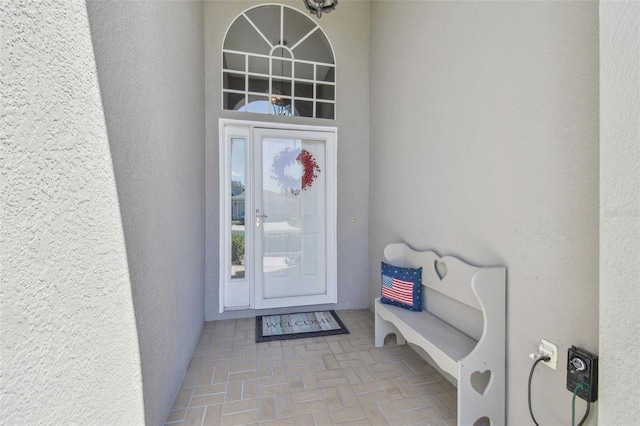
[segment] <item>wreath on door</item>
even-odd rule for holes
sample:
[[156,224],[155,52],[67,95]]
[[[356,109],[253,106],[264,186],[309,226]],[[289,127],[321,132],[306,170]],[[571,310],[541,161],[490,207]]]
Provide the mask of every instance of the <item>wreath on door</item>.
[[[272,176],[285,191],[294,195],[298,195],[303,190],[310,188],[321,171],[313,155],[308,151],[304,149],[285,148],[275,156],[271,171]],[[303,173],[301,178],[292,176],[286,173],[286,169],[291,165],[296,163],[302,165]]]

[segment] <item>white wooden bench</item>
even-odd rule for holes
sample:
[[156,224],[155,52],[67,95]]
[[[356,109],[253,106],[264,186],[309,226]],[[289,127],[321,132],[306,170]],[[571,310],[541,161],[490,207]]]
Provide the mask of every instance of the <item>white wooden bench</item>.
[[[408,342],[424,350],[441,370],[449,374],[457,382],[457,425],[472,425],[480,420],[479,424],[484,423],[489,419],[492,425],[505,425],[505,363],[506,271],[504,267],[476,267],[451,256],[441,257],[433,251],[415,251],[405,243],[389,244],[384,252],[387,262],[395,266],[416,268],[422,267],[423,312],[414,312],[395,306],[380,303],[379,297],[375,302],[375,347],[383,347],[386,335],[395,333],[398,346]],[[474,330],[474,310],[477,317],[478,327]],[[463,315],[464,309],[470,312]]]

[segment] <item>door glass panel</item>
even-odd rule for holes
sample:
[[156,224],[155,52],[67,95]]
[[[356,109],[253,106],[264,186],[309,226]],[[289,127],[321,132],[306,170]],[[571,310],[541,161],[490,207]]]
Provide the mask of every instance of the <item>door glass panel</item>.
[[326,273],[326,180],[324,171],[326,159],[325,141],[264,137],[262,141],[262,194],[261,201],[262,211],[258,213],[262,219],[257,226],[261,228],[262,248],[262,299],[270,299],[327,294]]
[[231,141],[231,210],[231,279],[243,278],[245,275],[245,241],[246,237],[245,226],[245,140],[241,138],[232,138]]

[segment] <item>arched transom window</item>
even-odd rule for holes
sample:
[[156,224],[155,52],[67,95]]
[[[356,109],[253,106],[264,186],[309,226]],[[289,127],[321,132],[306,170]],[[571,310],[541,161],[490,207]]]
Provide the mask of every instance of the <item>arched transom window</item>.
[[313,20],[293,8],[281,5],[266,5],[253,8],[241,14],[230,27],[224,41],[222,62],[223,90],[223,109],[269,114],[298,116],[331,119],[335,119],[335,62],[332,48],[325,34]]

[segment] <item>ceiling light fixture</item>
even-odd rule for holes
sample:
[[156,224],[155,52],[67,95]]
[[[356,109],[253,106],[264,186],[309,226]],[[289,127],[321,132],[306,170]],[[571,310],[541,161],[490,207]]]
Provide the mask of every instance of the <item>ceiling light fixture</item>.
[[338,0],[303,0],[305,5],[311,14],[315,14],[319,18],[321,18],[323,12],[327,13],[335,9],[338,3]]

